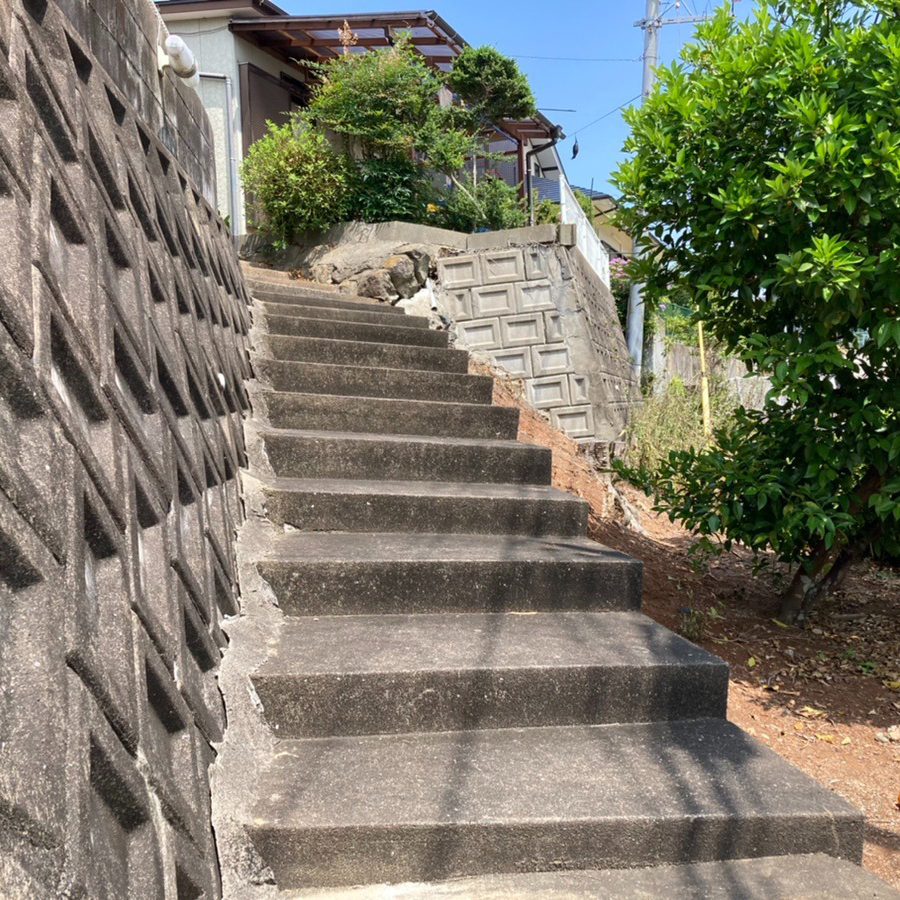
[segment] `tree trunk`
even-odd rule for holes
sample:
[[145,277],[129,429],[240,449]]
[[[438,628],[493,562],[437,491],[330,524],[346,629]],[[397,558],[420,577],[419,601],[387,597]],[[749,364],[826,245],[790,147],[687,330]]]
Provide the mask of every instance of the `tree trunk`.
[[[816,545],[809,568],[800,567],[784,594],[777,615],[778,621],[790,625],[798,624],[806,612],[831,591],[835,590],[843,581],[853,563],[858,560],[862,543],[859,538],[849,545],[843,537],[838,537],[830,549],[826,549],[822,540]],[[870,498],[880,488],[884,477],[874,469],[870,469],[860,483],[848,512],[853,516],[859,515],[864,509]]]

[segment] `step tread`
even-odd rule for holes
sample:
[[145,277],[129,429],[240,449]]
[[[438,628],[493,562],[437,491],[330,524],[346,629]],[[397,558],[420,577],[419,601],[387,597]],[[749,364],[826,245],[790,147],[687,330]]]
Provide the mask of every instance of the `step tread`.
[[425,671],[590,668],[686,667],[702,666],[725,669],[727,664],[639,613],[627,612],[564,612],[527,615],[484,613],[322,617],[285,620],[276,649],[255,675],[270,678],[288,678],[302,675],[419,672]]
[[441,482],[387,481],[356,479],[310,479],[273,477],[266,480],[262,490],[269,492],[323,493],[365,495],[371,494],[416,497],[446,497],[490,500],[495,499],[505,499],[537,500],[568,504],[584,504],[582,499],[550,486],[519,484],[492,484]]
[[900,900],[900,893],[853,863],[822,854],[768,857],[629,869],[584,870],[488,875],[427,884],[375,885],[352,888],[301,890],[284,893],[285,900],[425,900],[628,900],[788,900]]
[[780,821],[816,818],[861,822],[862,816],[835,794],[823,788],[730,723],[718,720],[691,720],[672,723],[556,727],[339,738],[316,738],[278,742],[274,761],[261,775],[253,826],[274,829],[320,829],[532,825],[640,820],[644,822],[752,819]]
[[[320,360],[298,359],[290,354],[295,351],[315,356],[322,352],[341,355],[354,360],[375,356],[393,358],[394,362],[405,360],[411,363],[403,371],[418,371],[424,362],[427,371],[466,374],[469,357],[466,351],[451,347],[434,347],[411,344],[398,344],[374,341],[360,341],[332,338],[268,333],[265,338],[269,351],[266,355],[278,361],[316,362]],[[365,368],[384,368],[397,369],[396,365],[380,366],[376,364]]]
[[386,324],[350,322],[305,316],[289,316],[266,314],[265,318],[268,332],[274,335],[293,337],[310,337],[331,340],[345,340],[369,343],[448,349],[449,332],[407,326],[391,322]]
[[[380,310],[369,311],[364,309],[341,309],[298,303],[282,303],[266,300],[256,300],[261,312],[266,315],[276,315],[294,318],[310,318],[320,320],[365,324],[385,324]],[[403,315],[401,327],[415,328],[420,330],[430,328],[430,319],[422,316]]]
[[310,379],[320,385],[318,393],[340,396],[345,395],[402,399],[427,399],[427,394],[452,397],[470,393],[476,395],[476,399],[456,402],[471,402],[477,405],[491,405],[493,380],[488,376],[425,370],[346,365],[276,359],[259,353],[251,353],[257,376],[263,383],[290,384],[291,379]]
[[507,407],[452,401],[415,399],[390,397],[372,397],[361,395],[334,395],[315,392],[274,390],[267,388],[260,392],[265,397],[274,396],[285,401],[296,397],[297,403],[313,401],[325,404],[342,404],[360,402],[370,405],[381,404],[398,408],[407,405],[429,409],[437,409],[443,407],[452,407],[461,411],[471,411],[474,415],[487,409],[507,411],[503,414],[511,415],[519,411],[512,407]]
[[332,308],[344,309],[377,310],[388,315],[405,315],[405,310],[395,307],[381,301],[367,298],[356,295],[298,286],[256,282],[249,282],[247,286],[252,298],[261,302],[265,302],[273,297],[272,302],[287,302],[313,300],[322,301]]
[[273,536],[269,551],[264,557],[268,561],[296,562],[305,564],[334,561],[353,563],[463,562],[540,563],[609,563],[641,566],[637,560],[587,538],[569,537],[532,537],[512,535],[422,534],[415,533],[381,534],[352,533],[347,534],[295,532]]
[[295,437],[309,439],[364,441],[375,443],[389,442],[403,444],[453,445],[494,449],[544,451],[551,452],[545,448],[534,445],[520,443],[515,440],[503,440],[476,438],[461,438],[420,435],[401,435],[360,432],[342,432],[278,428],[260,425],[257,430],[261,436],[271,435],[279,437]]

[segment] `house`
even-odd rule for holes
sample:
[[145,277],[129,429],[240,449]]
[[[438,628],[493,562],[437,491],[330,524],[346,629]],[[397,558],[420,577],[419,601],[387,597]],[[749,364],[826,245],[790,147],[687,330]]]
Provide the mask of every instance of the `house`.
[[[246,232],[246,217],[238,170],[250,145],[264,134],[267,120],[279,123],[307,103],[313,75],[305,63],[329,60],[345,52],[358,53],[390,45],[399,31],[409,34],[414,48],[436,68],[446,72],[467,42],[435,11],[423,11],[323,16],[290,16],[269,0],[158,0],[157,7],[168,30],[182,38],[194,54],[200,74],[199,92],[214,131],[219,207],[223,216],[228,216],[235,234]],[[488,165],[512,185],[525,182],[526,166],[536,180],[557,183],[564,177],[558,153],[550,145],[555,126],[541,114],[527,121],[495,123],[490,150],[509,159]],[[340,36],[346,22],[349,31]]]

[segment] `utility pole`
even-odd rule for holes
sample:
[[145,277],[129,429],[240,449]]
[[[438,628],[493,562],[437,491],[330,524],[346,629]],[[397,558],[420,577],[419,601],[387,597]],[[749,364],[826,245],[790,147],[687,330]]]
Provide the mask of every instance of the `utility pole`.
[[[644,32],[643,72],[642,79],[642,102],[649,98],[656,80],[655,69],[658,64],[658,52],[659,30],[666,25],[690,24],[706,21],[712,16],[691,16],[668,19],[660,18],[660,0],[646,0],[645,18],[634,23],[635,27],[641,28]],[[627,344],[634,372],[640,382],[643,359],[644,307],[641,284],[631,283],[627,315]],[[639,259],[644,249],[635,241],[633,248],[633,256]],[[681,4],[677,2],[673,4],[676,10]]]

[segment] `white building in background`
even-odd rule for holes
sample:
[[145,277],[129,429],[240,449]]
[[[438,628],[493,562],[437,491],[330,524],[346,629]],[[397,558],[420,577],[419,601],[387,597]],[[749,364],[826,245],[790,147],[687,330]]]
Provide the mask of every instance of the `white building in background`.
[[[180,36],[193,52],[199,69],[201,99],[210,119],[215,141],[217,194],[220,213],[229,217],[235,235],[246,233],[246,214],[238,169],[250,145],[265,133],[266,121],[282,122],[308,101],[311,73],[303,62],[331,60],[345,51],[339,33],[346,20],[357,41],[348,51],[358,53],[390,45],[398,32],[408,33],[415,48],[435,67],[446,72],[466,43],[435,11],[319,16],[289,16],[268,0],[158,0],[157,7],[170,33]],[[608,284],[608,256],[569,188],[556,147],[549,145],[553,134],[563,137],[550,121],[541,115],[522,122],[495,122],[496,139],[491,149],[508,157],[508,162],[488,165],[511,184],[524,183],[529,168],[539,196],[546,196],[560,203],[562,222],[576,224],[579,248],[603,281]]]

